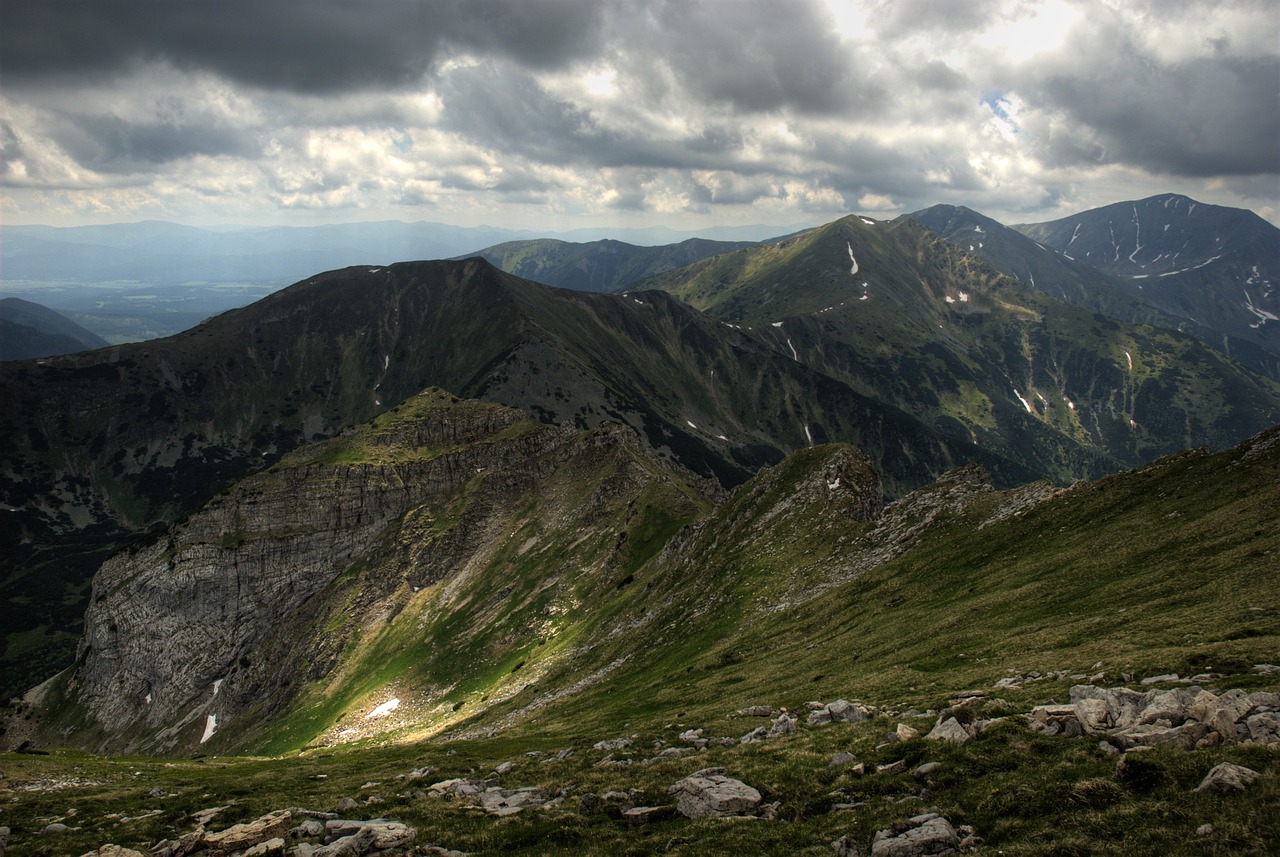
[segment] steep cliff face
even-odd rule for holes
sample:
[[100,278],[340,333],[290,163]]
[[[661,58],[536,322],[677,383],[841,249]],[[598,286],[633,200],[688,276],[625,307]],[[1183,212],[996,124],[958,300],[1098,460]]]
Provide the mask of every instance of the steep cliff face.
[[[352,649],[365,633],[377,634],[409,604],[440,617],[475,596],[491,602],[500,590],[468,591],[464,580],[494,561],[494,551],[530,508],[539,507],[538,526],[555,531],[562,519],[573,522],[559,536],[591,534],[591,518],[616,538],[610,508],[638,502],[657,482],[669,483],[688,507],[674,510],[676,522],[700,504],[699,496],[641,449],[632,434],[623,428],[586,432],[535,423],[514,410],[430,391],[339,438],[301,448],[264,472],[248,477],[155,540],[111,559],[98,572],[73,675],[51,691],[69,706],[53,720],[75,724],[76,743],[101,749],[162,752],[199,746],[225,731],[252,731],[257,717],[285,712],[308,683],[325,682],[336,667],[352,665]],[[465,619],[468,634],[483,633],[481,620],[519,607],[503,600]],[[599,554],[598,571],[607,572],[616,552]]]

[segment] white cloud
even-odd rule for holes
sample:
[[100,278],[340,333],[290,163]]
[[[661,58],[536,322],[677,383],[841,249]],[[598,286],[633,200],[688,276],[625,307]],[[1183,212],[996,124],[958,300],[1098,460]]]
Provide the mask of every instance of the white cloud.
[[[487,0],[438,19],[436,36],[414,39],[415,20],[397,21],[385,6],[369,13],[384,29],[402,25],[379,57],[360,58],[373,24],[337,14],[350,33],[309,18],[305,28],[332,51],[329,59],[299,50],[268,70],[224,32],[206,38],[155,21],[58,71],[43,60],[17,70],[0,101],[4,213],[9,223],[160,216],[287,223],[298,210],[333,219],[416,217],[502,225],[540,211],[547,226],[570,227],[575,217],[697,225],[758,221],[815,222],[853,208],[887,214],[940,202],[962,203],[1008,221],[1061,215],[1070,209],[1171,190],[1274,214],[1279,190],[1280,19],[1269,2],[1085,2],[1081,0],[1003,0],[995,4],[962,4],[947,0],[694,0],[678,3],[555,1],[542,22],[510,0]],[[263,0],[270,7],[247,18],[288,19],[290,6]]]

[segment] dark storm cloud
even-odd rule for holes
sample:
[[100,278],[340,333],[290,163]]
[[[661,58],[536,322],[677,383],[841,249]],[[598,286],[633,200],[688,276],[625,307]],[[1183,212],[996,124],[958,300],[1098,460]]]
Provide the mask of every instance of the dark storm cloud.
[[1041,97],[1096,133],[1109,161],[1135,164],[1156,172],[1190,176],[1241,175],[1280,173],[1280,60],[1252,61],[1228,58],[1199,58],[1167,67],[1133,58],[1132,54],[1115,56],[1106,63],[1106,73],[1087,77],[1059,75],[1044,80],[1036,89]]
[[630,25],[640,41],[631,43],[641,61],[664,63],[677,78],[681,86],[705,102],[729,104],[745,112],[786,110],[801,114],[835,113],[853,108],[869,109],[884,102],[888,94],[877,81],[859,72],[858,58],[840,39],[833,19],[816,4],[767,0],[720,0],[695,4],[682,0],[662,0],[645,7],[647,14],[633,18]]
[[637,167],[695,169],[713,169],[737,163],[743,143],[742,132],[731,123],[709,123],[697,132],[674,138],[634,133],[606,125],[591,111],[548,93],[533,77],[507,65],[487,63],[451,71],[440,83],[440,95],[445,106],[442,126],[501,152],[544,163],[589,165],[596,167]]
[[259,151],[250,138],[239,130],[227,125],[204,121],[182,124],[159,122],[128,122],[114,115],[89,115],[64,118],[54,136],[65,151],[81,166],[105,173],[127,173],[154,169],[166,163],[197,155],[253,157]]
[[506,56],[535,68],[557,65],[593,46],[599,7],[576,0],[386,0],[363,2],[356,0],[235,0],[158,2],[154,0],[31,0],[7,4],[0,36],[0,72],[7,84],[54,81],[120,73],[141,62],[164,61],[179,69],[207,71],[231,80],[266,88],[316,93],[412,85],[426,75],[445,47]]

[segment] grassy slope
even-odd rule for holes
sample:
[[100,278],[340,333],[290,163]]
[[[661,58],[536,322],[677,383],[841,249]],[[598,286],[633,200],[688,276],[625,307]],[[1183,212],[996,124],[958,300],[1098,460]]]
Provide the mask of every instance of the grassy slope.
[[[1276,681],[1248,674],[1250,664],[1274,660],[1280,641],[1280,540],[1273,513],[1280,503],[1280,444],[1275,431],[1248,448],[1212,456],[1190,452],[1068,491],[1021,514],[978,528],[1014,496],[945,484],[915,494],[885,518],[910,523],[942,508],[901,557],[867,569],[867,552],[884,543],[885,533],[832,510],[816,484],[839,447],[806,451],[753,481],[703,523],[654,554],[669,530],[655,519],[649,545],[621,563],[632,582],[575,589],[595,609],[571,612],[558,632],[576,646],[574,660],[519,648],[482,668],[466,665],[508,623],[469,608],[428,621],[429,638],[451,647],[433,667],[405,657],[393,630],[359,653],[352,674],[389,679],[456,669],[466,694],[509,691],[516,654],[541,678],[504,701],[461,709],[481,716],[425,743],[383,745],[385,738],[263,759],[113,760],[70,754],[4,758],[8,789],[44,776],[77,776],[99,783],[64,791],[14,791],[3,816],[15,832],[11,855],[74,853],[105,841],[140,845],[188,827],[188,812],[235,799],[226,821],[292,805],[326,808],[371,780],[387,802],[356,813],[398,818],[419,826],[421,839],[481,853],[830,853],[826,843],[848,832],[862,838],[929,805],[978,830],[990,849],[1012,854],[1109,853],[1264,853],[1280,831],[1273,809],[1280,796],[1280,761],[1273,750],[1238,746],[1193,752],[1151,751],[1144,781],[1117,779],[1114,760],[1090,741],[1037,737],[1013,722],[962,748],[916,739],[880,748],[881,735],[902,720],[925,730],[933,719],[902,716],[825,728],[762,744],[715,748],[693,756],[622,768],[594,766],[605,753],[588,749],[601,738],[637,736],[629,756],[641,761],[689,726],[736,738],[761,722],[731,716],[740,706],[759,702],[796,710],[807,699],[857,698],[890,709],[937,707],[961,687],[987,687],[1008,672],[1106,672],[1105,685],[1119,683],[1119,673],[1216,672],[1210,687],[1276,688]],[[634,829],[576,798],[610,789],[640,788],[639,803],[666,804],[665,787],[695,769],[719,764],[781,804],[777,821],[741,824],[673,819]],[[426,764],[437,768],[432,780],[482,774],[504,759],[517,763],[505,786],[544,785],[568,794],[564,810],[494,820],[414,795],[393,776]],[[856,777],[826,764],[837,750],[851,750],[867,763],[942,761],[942,770],[923,785],[906,774]],[[1190,791],[1210,767],[1226,759],[1265,773],[1245,795],[1217,796]],[[1027,683],[990,704],[994,714],[1065,696],[1076,678]],[[581,692],[539,707],[529,705],[547,688],[561,688],[626,654],[630,659]],[[60,841],[31,835],[72,806],[83,829]],[[473,580],[476,598],[495,583],[482,577],[519,563],[509,555]],[[522,754],[568,749],[576,755],[553,763]],[[273,749],[304,740],[306,731],[285,729]],[[158,808],[153,818],[117,823],[108,813],[138,814]],[[865,802],[854,812],[829,811],[843,799]],[[585,560],[564,544],[553,547],[571,564]],[[508,615],[528,630],[531,612]],[[1193,832],[1206,821],[1216,828],[1208,837]],[[546,573],[532,562],[517,574]],[[485,725],[506,726],[487,738]],[[155,786],[172,797],[149,798]]]

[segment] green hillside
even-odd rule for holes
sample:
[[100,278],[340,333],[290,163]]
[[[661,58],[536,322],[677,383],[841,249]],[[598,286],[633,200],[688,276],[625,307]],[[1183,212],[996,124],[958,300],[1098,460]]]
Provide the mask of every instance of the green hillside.
[[[884,508],[867,457],[842,444],[800,451],[719,501],[699,492],[621,432],[568,432],[523,421],[510,412],[431,393],[353,435],[306,448],[226,495],[169,535],[179,562],[207,518],[269,502],[275,488],[343,466],[382,486],[377,468],[488,460],[483,473],[444,466],[456,479],[393,520],[373,550],[264,632],[208,705],[229,716],[200,752],[271,754],[164,761],[90,757],[74,751],[5,757],[13,855],[76,853],[109,841],[143,846],[189,829],[189,813],[234,800],[220,824],[290,806],[331,809],[340,797],[356,795],[355,817],[397,818],[417,828],[420,840],[475,853],[830,853],[830,842],[847,835],[856,844],[928,808],[974,830],[985,848],[1016,854],[1177,852],[1190,841],[1205,852],[1263,853],[1279,830],[1270,807],[1280,795],[1280,767],[1272,747],[1244,744],[1147,751],[1121,765],[1096,739],[1040,735],[1017,715],[961,745],[919,737],[884,741],[901,723],[925,734],[949,712],[973,718],[1022,714],[1078,685],[1151,687],[1137,679],[1177,673],[1216,693],[1280,689],[1280,679],[1253,666],[1272,662],[1280,640],[1280,538],[1272,526],[1280,494],[1280,428],[1218,455],[1193,450],[1065,491],[1041,484],[994,492],[979,468],[965,468]],[[689,820],[668,809],[635,827],[602,794],[620,791],[630,805],[671,807],[668,785],[713,765],[754,786],[774,807],[759,821]],[[426,783],[483,776],[504,762],[503,785],[542,788],[563,801],[498,819],[425,793]],[[101,590],[140,608],[186,576],[156,576],[144,551],[98,581]],[[51,748],[91,733],[61,703],[19,711],[19,721],[47,724],[28,748]],[[305,551],[305,533],[263,520],[258,530],[216,546],[230,552],[266,538],[283,567]],[[1261,772],[1261,780],[1239,795],[1192,791],[1210,767],[1228,760]],[[807,726],[806,702],[857,699],[877,712],[864,722]],[[753,705],[800,715],[792,733],[745,744],[737,739],[767,721],[736,713]],[[60,839],[34,835],[52,817],[66,818],[67,792],[40,785],[75,777],[75,828]],[[699,748],[679,736],[691,728],[733,740]],[[194,742],[203,717],[184,721],[180,734]],[[863,767],[831,765],[836,752],[850,752]],[[395,779],[425,765],[433,770],[417,783]],[[91,686],[84,673],[50,691]],[[400,703],[387,717],[372,715],[393,698]],[[132,725],[107,743],[139,734]],[[626,738],[615,750],[592,745]],[[933,774],[910,773],[936,760]]]

